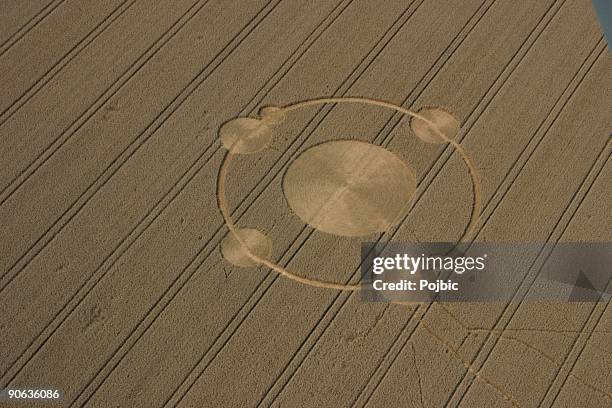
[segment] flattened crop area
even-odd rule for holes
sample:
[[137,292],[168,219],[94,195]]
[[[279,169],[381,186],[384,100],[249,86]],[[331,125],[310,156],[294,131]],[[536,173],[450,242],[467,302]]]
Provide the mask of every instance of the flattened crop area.
[[[532,303],[518,293],[511,303],[365,303],[354,289],[360,278],[360,242],[454,242],[466,239],[489,242],[612,241],[612,58],[589,0],[318,0],[52,0],[6,1],[0,7],[0,389],[58,389],[63,407],[612,407],[612,312],[607,303]],[[540,253],[518,265],[536,273],[547,254]],[[39,402],[22,402],[20,406],[44,406]]]

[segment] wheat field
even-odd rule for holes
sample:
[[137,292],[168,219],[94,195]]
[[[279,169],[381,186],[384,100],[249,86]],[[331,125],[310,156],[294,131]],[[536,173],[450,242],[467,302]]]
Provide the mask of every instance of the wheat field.
[[[457,241],[473,218],[474,186],[462,157],[451,144],[414,137],[415,124],[399,112],[360,103],[329,103],[293,110],[271,135],[263,134],[232,161],[222,184],[225,210],[238,228],[252,228],[257,254],[279,266],[280,272],[243,256],[219,208],[219,174],[229,149],[219,130],[233,118],[275,114],[260,108],[288,106],[320,98],[360,98],[386,102],[415,112],[431,110],[457,120],[454,142],[468,153],[478,177],[479,212],[473,220],[473,240],[487,242],[612,241],[612,62],[606,40],[589,0],[267,0],[2,0],[0,10],[0,389],[54,388],[61,391],[61,407],[612,407],[612,312],[606,303],[532,303],[518,296],[508,303],[399,304],[363,302],[356,292],[309,282],[336,282],[338,286],[355,284],[359,278],[361,241]],[[349,154],[342,149],[306,155],[310,148],[335,144],[341,138],[352,147],[377,145],[376,152],[341,161],[351,169],[379,160],[367,177],[406,171],[406,177],[389,181],[387,190],[367,184],[370,200],[357,208],[361,191],[305,204],[304,197],[326,190],[331,172],[320,158]],[[400,187],[408,193],[394,200],[374,200]],[[544,253],[520,263],[536,273]],[[329,183],[358,183],[340,174]],[[339,227],[342,218],[369,221]],[[317,179],[315,193],[303,185]],[[302,281],[282,275],[284,270],[297,274]]]

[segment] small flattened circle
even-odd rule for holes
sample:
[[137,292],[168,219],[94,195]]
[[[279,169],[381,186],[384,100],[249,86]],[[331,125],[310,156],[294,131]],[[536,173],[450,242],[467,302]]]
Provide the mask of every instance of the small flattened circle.
[[[425,142],[430,143],[444,143],[448,140],[452,140],[457,134],[460,127],[460,123],[454,116],[440,108],[426,108],[419,111],[418,114],[430,122],[428,123],[420,118],[413,117],[410,122],[410,126],[415,135]],[[445,136],[446,138],[441,137],[439,133]]]
[[222,255],[226,260],[236,266],[243,267],[249,267],[259,265],[249,256],[249,252],[254,255],[261,258],[266,259],[271,255],[272,243],[269,237],[263,233],[255,229],[249,228],[243,228],[236,231],[242,243],[241,243],[231,231],[222,241],[220,247]]
[[258,152],[266,147],[270,144],[272,137],[272,131],[262,120],[253,118],[244,117],[240,117],[227,122],[220,127],[219,132],[219,136],[224,147],[233,153],[248,154]]

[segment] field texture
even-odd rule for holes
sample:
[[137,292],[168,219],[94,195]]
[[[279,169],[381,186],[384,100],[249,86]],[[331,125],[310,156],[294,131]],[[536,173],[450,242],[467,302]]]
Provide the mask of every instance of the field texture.
[[[612,58],[590,0],[155,0],[2,0],[0,8],[0,389],[59,389],[62,407],[556,407],[612,407],[612,310],[607,303],[524,303],[529,281],[510,303],[397,304],[363,302],[356,291],[311,284],[325,281],[348,287],[359,282],[361,241],[456,242],[472,222],[470,240],[494,242],[612,241]],[[376,104],[350,103],[313,104],[278,114],[264,106],[285,107],[318,98],[352,98],[385,101],[415,112],[433,110],[446,119],[450,136],[470,157],[479,181],[476,189],[459,151],[432,133],[429,140],[416,137],[410,117]],[[251,154],[235,154],[220,185],[219,174],[236,132],[220,139],[220,127],[236,117],[265,118],[273,130],[240,146]],[[252,228],[253,253],[304,279],[293,280],[245,255],[229,230],[220,205],[238,228]],[[516,262],[535,275],[547,254]],[[350,171],[344,174],[326,166],[330,157]],[[405,192],[381,204],[375,200],[397,190]],[[325,147],[310,156],[303,153],[317,144]],[[347,227],[338,223],[344,218],[361,220]],[[342,193],[324,194],[335,185],[342,185]],[[346,177],[361,169],[361,178]],[[303,187],[316,180],[316,190]]]

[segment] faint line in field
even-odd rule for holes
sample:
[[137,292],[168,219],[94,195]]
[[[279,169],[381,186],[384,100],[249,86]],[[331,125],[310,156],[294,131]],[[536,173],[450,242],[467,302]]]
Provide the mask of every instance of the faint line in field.
[[52,12],[60,5],[66,1],[64,0],[56,0],[53,2],[51,2],[45,6],[38,12],[27,22],[17,31],[8,38],[0,47],[0,58],[9,50],[22,38],[27,34],[49,15]]

